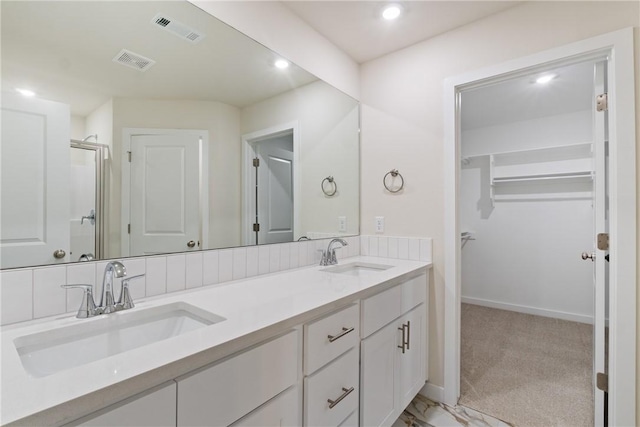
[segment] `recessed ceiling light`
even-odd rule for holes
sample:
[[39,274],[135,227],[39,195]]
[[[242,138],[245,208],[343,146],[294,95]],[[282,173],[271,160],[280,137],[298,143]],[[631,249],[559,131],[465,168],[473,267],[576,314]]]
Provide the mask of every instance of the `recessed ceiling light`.
[[289,64],[289,62],[283,59],[279,59],[274,62],[275,67],[279,68],[280,69],[284,69],[288,68]]
[[35,96],[35,92],[32,91],[27,89],[16,88],[16,91],[23,95],[24,96],[31,97]]
[[401,15],[402,11],[402,7],[400,5],[396,4],[390,4],[385,7],[382,11],[382,17],[386,20],[393,20],[397,18]]
[[548,74],[542,76],[537,79],[536,78],[536,83],[540,84],[544,84],[548,83],[557,76],[553,74]]

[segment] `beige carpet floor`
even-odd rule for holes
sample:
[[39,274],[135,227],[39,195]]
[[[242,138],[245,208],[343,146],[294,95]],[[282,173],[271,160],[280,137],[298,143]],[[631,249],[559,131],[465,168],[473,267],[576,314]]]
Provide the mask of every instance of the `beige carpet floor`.
[[518,427],[593,426],[592,359],[592,326],[579,323],[524,314],[466,304],[462,304],[461,343],[461,396],[459,404],[502,419]]

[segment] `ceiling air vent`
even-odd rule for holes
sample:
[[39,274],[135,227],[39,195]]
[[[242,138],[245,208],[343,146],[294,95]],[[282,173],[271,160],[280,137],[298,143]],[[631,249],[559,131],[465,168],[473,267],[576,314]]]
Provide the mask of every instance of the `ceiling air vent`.
[[155,61],[125,49],[122,49],[113,59],[113,61],[137,70],[143,72],[147,70],[156,63]]
[[204,34],[190,27],[163,14],[157,14],[152,20],[152,24],[156,25],[165,30],[172,33],[177,36],[194,44],[199,42],[204,36]]

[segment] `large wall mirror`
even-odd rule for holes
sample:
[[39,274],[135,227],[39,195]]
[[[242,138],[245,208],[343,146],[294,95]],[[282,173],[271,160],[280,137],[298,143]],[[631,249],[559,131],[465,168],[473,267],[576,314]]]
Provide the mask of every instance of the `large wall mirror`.
[[280,56],[185,1],[90,1],[2,1],[1,6],[2,103],[1,200],[1,268],[7,268],[292,241],[359,233],[359,105],[355,100],[293,64],[282,62]]

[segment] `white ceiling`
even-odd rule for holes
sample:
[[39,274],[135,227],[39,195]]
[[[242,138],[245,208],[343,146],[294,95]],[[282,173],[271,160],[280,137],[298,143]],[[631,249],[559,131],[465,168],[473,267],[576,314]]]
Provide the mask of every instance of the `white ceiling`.
[[[517,5],[519,1],[391,1],[281,1],[285,5],[308,24],[359,63],[368,61],[467,24]],[[403,16],[394,21],[385,21],[379,16],[383,6],[392,2],[401,4],[404,10]]]
[[[214,100],[238,107],[246,106],[316,80],[315,76],[293,65],[284,71],[272,67],[276,54],[249,38],[185,1],[1,1],[2,90],[12,90],[17,87],[32,89],[42,98],[70,104],[72,114],[85,116],[112,97],[132,97],[154,99]],[[159,11],[203,33],[206,37],[194,45],[150,23]],[[157,61],[148,71],[141,72],[111,61],[124,48]]]
[[[563,67],[550,69],[533,74],[515,78],[492,85],[462,92],[461,103],[461,126],[464,130],[497,125],[574,112],[587,110],[592,107],[594,92],[594,62],[586,62]],[[538,77],[547,74],[556,74],[556,78],[544,85],[535,82]]]

